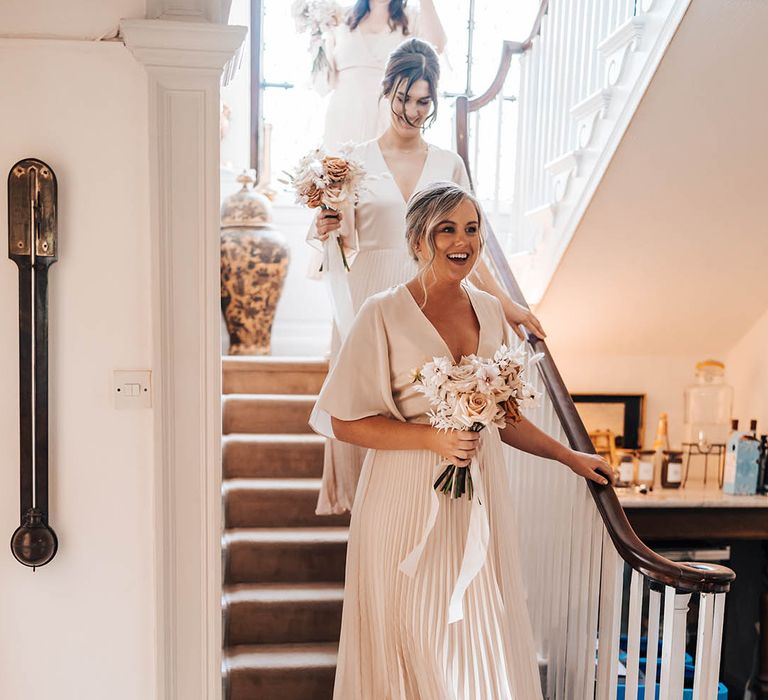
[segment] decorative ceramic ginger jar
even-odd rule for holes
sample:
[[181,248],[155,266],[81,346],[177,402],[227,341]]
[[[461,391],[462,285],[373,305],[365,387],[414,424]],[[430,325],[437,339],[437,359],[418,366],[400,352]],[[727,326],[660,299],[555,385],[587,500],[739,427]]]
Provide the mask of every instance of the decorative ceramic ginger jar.
[[245,171],[237,178],[243,188],[223,201],[221,215],[221,304],[230,340],[229,355],[268,355],[271,351],[271,332],[277,306],[284,285],[290,258],[289,251],[283,236],[271,227],[271,206],[268,199],[254,190],[252,186],[254,179]]

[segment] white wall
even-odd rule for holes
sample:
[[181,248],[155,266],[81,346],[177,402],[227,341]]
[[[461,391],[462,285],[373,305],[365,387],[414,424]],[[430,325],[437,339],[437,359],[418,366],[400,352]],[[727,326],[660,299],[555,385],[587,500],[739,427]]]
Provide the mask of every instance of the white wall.
[[659,414],[666,411],[669,415],[670,442],[673,447],[678,447],[682,439],[683,417],[683,391],[685,386],[694,380],[694,364],[705,357],[693,356],[681,356],[625,355],[611,354],[607,347],[603,352],[580,353],[557,341],[557,328],[547,324],[544,317],[545,328],[550,335],[548,342],[558,367],[570,392],[575,393],[640,394],[646,395],[644,445],[649,449],[655,436]]
[[728,353],[728,362],[730,379],[735,388],[735,396],[734,417],[739,418],[741,427],[748,427],[749,420],[755,417],[758,421],[758,431],[762,434],[768,433],[768,309]]
[[[0,125],[0,174],[3,178],[18,159],[34,156],[49,162],[58,176],[60,256],[50,273],[51,523],[59,535],[60,549],[52,563],[34,572],[14,562],[7,544],[18,523],[18,425],[17,270],[2,251],[0,258],[0,363],[0,441],[4,461],[0,473],[0,613],[0,698],[11,700],[145,700],[154,696],[154,587],[152,515],[153,429],[151,410],[117,411],[112,407],[111,380],[114,368],[151,368],[150,250],[147,175],[147,91],[145,71],[119,42],[39,41],[0,38]],[[0,27],[43,32],[55,29],[59,4],[16,2],[2,5]],[[128,10],[137,10],[142,3],[113,1],[109,3],[79,3],[70,12],[65,29],[88,35],[95,25],[114,24]],[[0,220],[6,228],[6,189],[0,199]]]

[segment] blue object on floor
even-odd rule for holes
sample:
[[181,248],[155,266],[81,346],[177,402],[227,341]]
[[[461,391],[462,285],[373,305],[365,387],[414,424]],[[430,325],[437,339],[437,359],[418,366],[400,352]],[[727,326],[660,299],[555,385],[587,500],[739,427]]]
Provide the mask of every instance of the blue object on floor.
[[[695,669],[694,665],[690,660],[690,655],[686,654],[684,690],[682,700],[693,700],[693,682]],[[625,678],[621,677],[618,679],[617,696],[617,700],[624,700],[625,696]],[[728,691],[725,685],[718,683],[718,689],[717,700],[728,700]],[[645,700],[645,686],[640,682],[638,689],[638,700]],[[657,683],[653,700],[658,700],[660,693],[660,684]],[[640,658],[640,670],[644,670],[646,659]],[[658,673],[660,673],[660,659],[658,665]]]

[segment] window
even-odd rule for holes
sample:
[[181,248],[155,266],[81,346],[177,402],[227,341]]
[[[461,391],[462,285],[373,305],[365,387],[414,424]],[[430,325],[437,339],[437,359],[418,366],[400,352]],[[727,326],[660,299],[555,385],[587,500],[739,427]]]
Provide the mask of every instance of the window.
[[[229,133],[222,143],[222,161],[236,171],[250,166],[250,89],[260,89],[262,115],[266,133],[263,143],[268,151],[269,176],[273,187],[280,172],[291,167],[310,148],[320,143],[326,102],[311,87],[309,77],[308,35],[297,35],[290,13],[290,3],[285,0],[233,0],[231,19],[232,24],[250,24],[251,4],[262,12],[262,85],[251,87],[248,54],[244,59],[244,66],[235,81],[222,92],[230,114]],[[532,25],[539,3],[535,0],[511,3],[507,0],[434,0],[448,37],[448,45],[441,59],[441,100],[438,119],[425,135],[429,141],[445,148],[453,148],[453,98],[469,90],[470,96],[481,93],[488,87],[497,70],[503,39],[524,39]],[[473,175],[478,193],[485,200],[492,216],[502,213],[504,193],[511,197],[514,161],[517,73],[514,62],[502,98],[472,118],[470,140]]]

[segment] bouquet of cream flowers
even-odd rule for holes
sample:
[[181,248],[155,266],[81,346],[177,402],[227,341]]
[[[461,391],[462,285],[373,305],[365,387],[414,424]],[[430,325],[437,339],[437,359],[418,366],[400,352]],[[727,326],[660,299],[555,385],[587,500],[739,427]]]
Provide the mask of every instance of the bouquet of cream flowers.
[[[522,408],[535,403],[539,395],[526,378],[531,367],[543,357],[540,352],[529,359],[524,347],[512,348],[502,345],[492,359],[483,359],[473,355],[462,357],[457,365],[445,357],[434,358],[415,373],[414,381],[418,383],[417,389],[426,396],[432,408],[428,415],[431,425],[441,430],[457,429],[478,432],[490,424],[502,428],[509,422],[520,422]],[[448,464],[433,485],[435,489],[454,498],[461,497],[465,492],[471,501],[474,489],[469,468]]]
[[[327,155],[320,149],[315,149],[301,159],[293,172],[285,172],[289,179],[281,181],[292,186],[296,193],[296,201],[310,208],[330,209],[338,212],[345,201],[357,201],[366,172],[360,163],[349,157]],[[349,270],[341,236],[336,236],[345,269]]]
[[333,0],[295,0],[291,7],[291,13],[298,33],[309,32],[310,36],[309,52],[312,57],[312,76],[315,77],[319,74],[326,75],[330,67],[324,46],[323,35],[334,27],[340,24],[343,14],[341,6]]

